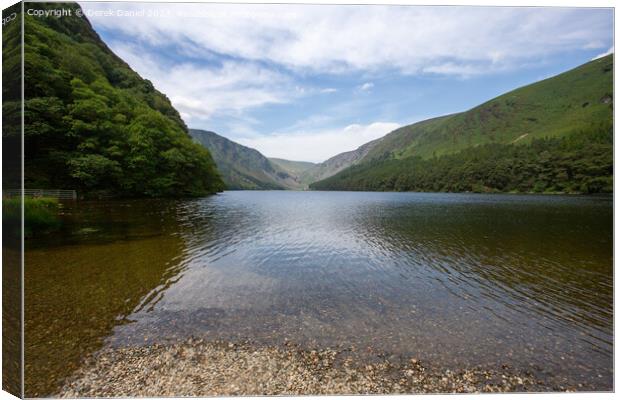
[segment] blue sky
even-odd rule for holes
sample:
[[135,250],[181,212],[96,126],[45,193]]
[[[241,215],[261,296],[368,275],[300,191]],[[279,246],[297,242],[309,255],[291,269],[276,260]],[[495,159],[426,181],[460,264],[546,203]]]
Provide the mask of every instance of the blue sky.
[[94,27],[106,43],[134,69],[167,95],[190,127],[211,130],[240,143],[256,148],[267,156],[319,162],[344,151],[352,150],[401,126],[432,117],[466,110],[507,91],[567,70],[613,50],[613,11],[609,9],[474,7],[257,5],[214,4],[80,3]]

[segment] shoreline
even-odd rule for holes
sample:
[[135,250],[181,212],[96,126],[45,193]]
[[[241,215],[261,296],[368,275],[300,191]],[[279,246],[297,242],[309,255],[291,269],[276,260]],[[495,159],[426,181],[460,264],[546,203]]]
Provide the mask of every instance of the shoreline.
[[554,387],[539,380],[526,371],[516,371],[507,366],[496,369],[469,368],[452,370],[431,367],[423,361],[412,359],[399,361],[355,362],[345,351],[332,349],[305,349],[289,343],[283,346],[259,346],[248,342],[207,341],[200,339],[190,339],[174,344],[156,344],[104,349],[87,358],[83,364],[54,396],[63,397],[116,397],[207,396],[306,395],[451,393],[576,391],[589,389],[574,387]]

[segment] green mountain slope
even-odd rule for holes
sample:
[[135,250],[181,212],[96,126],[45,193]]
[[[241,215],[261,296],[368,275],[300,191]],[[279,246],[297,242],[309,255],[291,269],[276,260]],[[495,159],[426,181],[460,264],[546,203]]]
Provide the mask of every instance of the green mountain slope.
[[440,191],[590,192],[612,192],[613,154],[613,54],[583,65],[560,75],[510,92],[463,113],[444,116],[403,127],[378,140],[366,156],[356,164],[327,179],[311,184],[311,189],[330,190],[395,190]]
[[194,129],[190,129],[190,134],[196,141],[210,151],[221,173],[227,189],[236,190],[262,190],[285,189],[301,189],[302,185],[294,174],[290,173],[278,164],[291,165],[295,162],[280,159],[279,162],[272,162],[256,150],[236,143],[213,132]]
[[[105,45],[85,17],[37,18],[25,15],[25,184],[27,188],[72,188],[91,195],[136,196],[176,196],[201,195],[221,190],[223,185],[209,152],[192,141],[182,120],[165,95],[157,91],[148,80],[143,79]],[[16,116],[10,104],[2,104],[9,118]],[[63,3],[63,8],[79,9],[75,3]],[[8,140],[18,140],[18,135],[8,131]],[[56,4],[42,4],[37,8],[57,8]],[[4,56],[13,56],[6,45]]]
[[564,136],[578,129],[585,129],[594,121],[609,120],[613,114],[610,104],[613,98],[613,54],[548,79],[512,91],[489,101],[466,112],[435,118],[400,128],[381,139],[361,161],[366,161],[389,154],[397,158],[416,156],[427,158],[454,153],[469,147],[490,143],[498,143],[509,144],[513,143],[526,144],[537,138]]

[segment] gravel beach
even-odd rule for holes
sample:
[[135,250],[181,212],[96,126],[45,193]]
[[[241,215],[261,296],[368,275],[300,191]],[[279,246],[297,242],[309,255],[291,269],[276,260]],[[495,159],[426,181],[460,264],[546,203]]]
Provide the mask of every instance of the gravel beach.
[[350,352],[330,349],[309,350],[290,345],[279,347],[256,346],[250,343],[209,342],[191,339],[177,344],[159,344],[101,350],[86,361],[82,368],[75,373],[56,396],[65,397],[200,396],[237,395],[294,395],[351,394],[443,393],[518,392],[568,390],[562,387],[552,388],[546,387],[527,373],[517,373],[506,367],[496,371],[479,369],[449,370],[432,369],[414,358],[397,362],[385,360],[363,363],[353,361]]

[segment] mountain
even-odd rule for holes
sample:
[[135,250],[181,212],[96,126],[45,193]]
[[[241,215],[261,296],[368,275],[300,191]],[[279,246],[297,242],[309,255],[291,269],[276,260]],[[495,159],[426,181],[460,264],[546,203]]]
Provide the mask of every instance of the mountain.
[[303,161],[294,161],[277,158],[269,158],[269,161],[283,170],[294,176],[299,177],[307,171],[317,166],[317,164],[315,163]]
[[312,184],[311,189],[336,190],[396,190],[441,191],[591,192],[608,192],[612,190],[613,150],[613,55],[608,55],[559,75],[512,91],[465,112],[435,118],[400,128],[371,143],[371,149],[353,165],[328,178]]
[[609,55],[559,75],[512,91],[465,112],[428,120],[401,128],[384,137],[376,147],[366,156],[364,161],[383,156],[388,153],[397,158],[405,158],[409,156],[418,155],[424,158],[454,153],[469,147],[490,143],[528,143],[537,138],[562,136],[586,127],[592,122],[611,118],[612,110],[609,103],[613,100],[613,56]]
[[[79,4],[63,2],[63,8],[72,10],[71,16],[59,18],[40,18],[25,14],[24,57],[25,87],[24,118],[25,188],[48,188],[77,189],[81,194],[130,197],[193,196],[217,192],[224,186],[209,152],[201,146],[193,142],[183,121],[166,96],[154,88],[151,82],[142,78],[108,48],[93,29],[86,17],[78,17]],[[6,119],[18,121],[20,108],[9,101],[2,104]],[[10,58],[19,57],[19,53],[12,51],[16,44],[10,42],[11,35],[3,35],[3,56]],[[21,139],[16,129],[3,135],[8,144]],[[56,9],[58,5],[41,3],[36,6],[42,9]],[[20,29],[19,24],[12,24],[6,29]]]
[[307,190],[312,182],[318,180],[313,177],[311,170],[313,171],[321,166],[320,164],[304,161],[294,161],[276,158],[268,158],[273,164],[293,177],[298,184],[298,186],[294,189],[301,190]]
[[193,139],[210,151],[228,189],[235,190],[265,190],[300,189],[304,187],[293,170],[299,170],[302,163],[282,160],[273,161],[267,158],[258,151],[234,142],[213,132],[194,129],[188,130]]
[[201,144],[210,151],[224,180],[226,187],[230,190],[307,190],[311,183],[327,178],[350,166],[354,165],[365,156],[373,147],[377,141],[369,142],[355,150],[339,154],[321,163],[315,163],[303,161],[294,161],[278,158],[268,158],[256,150],[237,143],[210,131],[190,129],[190,134],[196,142]]
[[300,177],[301,182],[310,185],[311,183],[325,179],[351,166],[358,164],[377,144],[379,140],[375,140],[367,143],[359,147],[355,150],[341,153],[321,163],[315,165],[302,173]]

